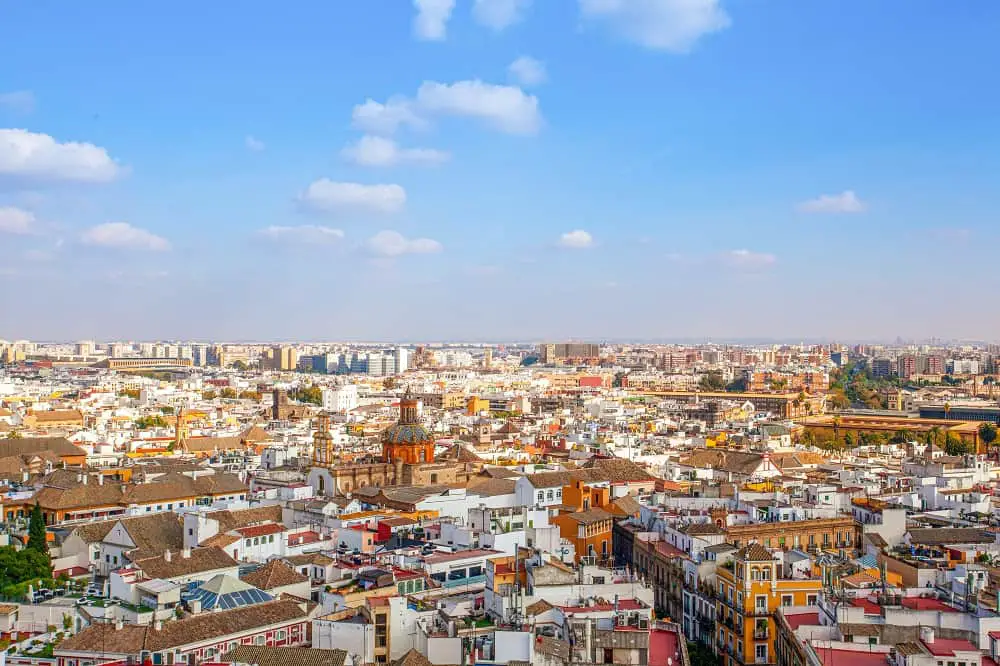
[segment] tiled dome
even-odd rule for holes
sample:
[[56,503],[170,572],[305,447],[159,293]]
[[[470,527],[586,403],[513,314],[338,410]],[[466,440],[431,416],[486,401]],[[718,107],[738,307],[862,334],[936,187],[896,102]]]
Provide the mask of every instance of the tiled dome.
[[395,424],[387,429],[383,435],[383,442],[389,444],[416,444],[428,442],[432,439],[427,430],[421,424]]

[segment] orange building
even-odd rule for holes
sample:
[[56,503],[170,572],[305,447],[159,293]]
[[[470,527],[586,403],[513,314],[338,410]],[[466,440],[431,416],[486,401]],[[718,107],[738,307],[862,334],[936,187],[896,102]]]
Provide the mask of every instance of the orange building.
[[757,543],[753,543],[738,552],[733,560],[717,568],[717,591],[715,631],[715,643],[722,666],[736,666],[740,664],[776,664],[775,642],[776,626],[775,613],[779,607],[816,605],[822,586],[822,578],[781,578],[781,563],[765,548]]
[[413,465],[433,462],[435,445],[432,437],[420,422],[418,412],[418,401],[408,393],[400,400],[400,418],[398,423],[391,426],[384,431],[382,438],[383,461],[387,463],[400,462]]

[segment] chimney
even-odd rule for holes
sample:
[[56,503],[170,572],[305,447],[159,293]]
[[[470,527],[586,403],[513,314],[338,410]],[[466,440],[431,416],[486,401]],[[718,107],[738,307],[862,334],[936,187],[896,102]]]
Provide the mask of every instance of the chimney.
[[77,480],[83,485],[87,485],[88,481],[88,475],[85,473],[81,473],[77,475]]
[[163,626],[163,624],[162,620],[156,619],[153,626],[154,630],[158,632],[162,630]]
[[103,473],[99,473],[97,477],[97,481],[99,486],[103,486],[104,482],[104,477]]
[[933,628],[928,626],[921,626],[919,632],[920,640],[927,645],[933,644],[935,640],[935,632]]
[[189,559],[191,555],[191,549],[188,547],[184,547],[181,552],[181,555],[183,559]]
[[115,620],[115,629],[118,630],[122,630],[124,625],[123,619],[121,617],[117,617]]
[[164,561],[168,563],[172,561],[172,555],[170,550],[169,549],[164,551]]
[[191,613],[194,615],[201,613],[202,609],[202,603],[200,599],[191,599],[188,604]]

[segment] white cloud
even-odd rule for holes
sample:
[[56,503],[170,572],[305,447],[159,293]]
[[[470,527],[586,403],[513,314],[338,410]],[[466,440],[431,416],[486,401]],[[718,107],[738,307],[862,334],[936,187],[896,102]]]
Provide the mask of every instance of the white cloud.
[[342,230],[320,225],[302,225],[298,226],[270,226],[259,231],[258,235],[274,240],[301,243],[328,243],[335,242],[343,238],[345,234]]
[[497,30],[501,30],[521,20],[525,11],[531,4],[531,0],[475,0],[472,11],[473,17],[479,24],[487,26]]
[[393,213],[402,210],[406,201],[406,191],[398,184],[375,184],[371,185],[346,182],[336,182],[325,178],[312,182],[299,197],[300,202],[308,208],[319,212],[356,211],[369,211],[383,213]]
[[408,254],[428,254],[441,252],[444,248],[438,241],[427,238],[408,239],[398,232],[390,230],[383,230],[371,237],[366,243],[366,247],[372,254],[382,257],[396,257]]
[[447,161],[450,157],[449,153],[435,149],[421,148],[402,148],[392,139],[371,135],[367,135],[360,138],[355,144],[347,146],[341,151],[341,155],[344,159],[362,166],[391,166],[405,163],[420,164],[437,164]]
[[578,0],[584,18],[606,21],[616,33],[647,48],[682,53],[688,52],[702,36],[727,28],[731,23],[729,16],[723,9],[720,0]]
[[477,118],[502,131],[513,134],[533,134],[542,126],[537,97],[526,93],[516,86],[505,86],[485,83],[478,80],[468,80],[449,84],[434,82],[425,82],[419,88],[416,99],[417,107],[431,114]]
[[592,236],[589,232],[582,230],[575,230],[561,234],[558,244],[561,247],[573,249],[579,249],[591,247],[594,241]]
[[445,39],[447,25],[455,5],[455,0],[413,0],[413,5],[418,10],[413,25],[414,33],[418,39],[430,41],[439,41]]
[[850,214],[863,212],[866,208],[866,204],[860,200],[854,191],[847,190],[839,194],[831,195],[821,195],[814,199],[798,204],[798,211],[806,213],[835,214]]
[[28,211],[22,209],[11,207],[0,207],[0,233],[4,233],[24,235],[33,233],[36,220],[34,214]]
[[425,125],[425,121],[414,112],[411,101],[405,98],[398,97],[389,99],[384,105],[369,98],[364,103],[355,106],[352,113],[352,124],[354,128],[364,131],[379,134],[392,134],[404,124],[418,129]]
[[118,177],[122,171],[121,167],[110,157],[105,149],[92,144],[75,142],[59,143],[51,136],[22,129],[0,129],[0,176],[12,176],[46,180],[93,182],[108,182]]
[[122,249],[131,249],[157,251],[165,251],[170,249],[170,244],[166,239],[141,228],[134,227],[127,223],[121,222],[109,222],[90,228],[82,234],[81,239],[85,244],[99,246]]
[[778,261],[774,254],[754,252],[746,249],[736,249],[725,253],[723,257],[724,261],[730,265],[738,268],[751,269],[756,269],[765,268],[773,265]]
[[478,80],[465,80],[450,84],[428,81],[421,85],[413,99],[396,96],[383,104],[370,99],[354,108],[352,116],[353,127],[375,134],[388,135],[405,125],[416,128],[427,127],[431,118],[446,116],[466,117],[480,120],[501,131],[513,134],[534,134],[543,124],[537,97],[526,93],[520,87],[491,84]]
[[508,73],[512,79],[525,86],[535,86],[545,82],[547,78],[547,73],[544,63],[528,56],[521,56],[511,63],[508,67]]
[[252,136],[248,135],[245,139],[245,145],[247,149],[253,152],[262,152],[265,148],[265,144],[260,140]]
[[34,111],[36,103],[35,97],[31,91],[12,91],[14,92],[0,93],[0,107],[21,114],[28,114]]

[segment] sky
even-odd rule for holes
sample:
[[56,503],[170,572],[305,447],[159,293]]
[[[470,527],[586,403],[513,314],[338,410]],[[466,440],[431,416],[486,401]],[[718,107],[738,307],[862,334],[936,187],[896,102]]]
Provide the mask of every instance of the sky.
[[0,0],[0,339],[386,340],[699,339],[999,339],[1000,88],[996,84],[1000,3],[968,0],[330,0],[213,2]]

